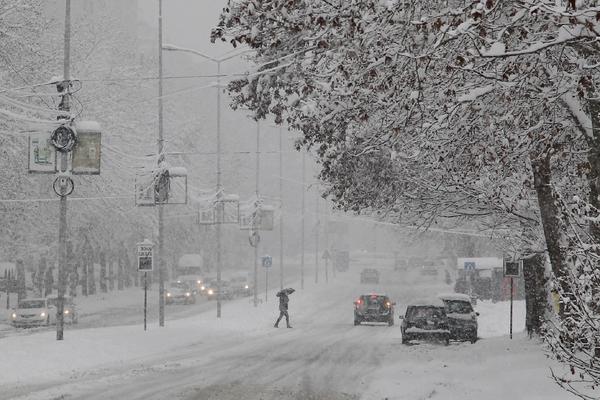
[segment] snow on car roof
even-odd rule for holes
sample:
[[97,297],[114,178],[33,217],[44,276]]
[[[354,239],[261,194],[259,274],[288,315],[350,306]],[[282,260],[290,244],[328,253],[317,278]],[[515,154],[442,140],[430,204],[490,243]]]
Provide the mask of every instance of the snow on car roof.
[[471,302],[471,298],[468,295],[459,293],[443,293],[438,295],[438,297],[442,300],[447,300],[464,301]]
[[434,298],[430,299],[421,299],[409,302],[407,306],[409,307],[412,306],[428,306],[441,307],[445,307],[445,305],[441,299],[437,298]]

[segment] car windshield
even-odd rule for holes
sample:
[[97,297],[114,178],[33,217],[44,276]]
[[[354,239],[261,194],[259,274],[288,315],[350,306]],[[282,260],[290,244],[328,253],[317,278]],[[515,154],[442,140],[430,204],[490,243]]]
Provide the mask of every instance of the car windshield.
[[447,300],[449,301],[445,301],[448,313],[452,313],[467,314],[472,312],[473,310],[471,303],[466,301],[454,300]]
[[44,308],[45,304],[44,300],[24,300],[19,303],[19,308],[25,309],[34,308]]
[[432,318],[436,319],[443,318],[444,314],[443,308],[435,307],[428,307],[413,307],[409,308],[407,313],[407,317],[412,319],[427,318]]
[[173,288],[175,288],[183,290],[187,290],[188,288],[187,284],[186,284],[182,282],[173,282],[175,283],[171,283],[170,287]]

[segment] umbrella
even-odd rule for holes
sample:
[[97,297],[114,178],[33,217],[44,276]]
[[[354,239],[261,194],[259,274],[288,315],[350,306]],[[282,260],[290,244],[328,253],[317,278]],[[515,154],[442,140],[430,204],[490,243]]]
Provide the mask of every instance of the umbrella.
[[290,295],[291,294],[296,290],[292,288],[284,288],[275,295],[280,296],[282,294]]

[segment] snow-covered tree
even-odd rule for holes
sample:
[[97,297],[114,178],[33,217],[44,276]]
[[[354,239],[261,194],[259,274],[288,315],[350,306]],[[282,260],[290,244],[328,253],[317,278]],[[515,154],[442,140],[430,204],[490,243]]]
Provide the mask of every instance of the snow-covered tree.
[[[595,1],[430,1],[410,2],[404,1],[230,0],[212,37],[251,47],[260,72],[230,83],[234,107],[249,107],[259,119],[269,114],[304,134],[300,144],[315,150],[322,164],[321,178],[328,184],[327,193],[342,207],[358,211],[375,211],[400,221],[418,221],[426,225],[441,221],[474,219],[481,224],[525,232],[508,239],[528,239],[521,253],[547,249],[557,290],[569,294],[578,283],[568,279],[574,269],[569,253],[582,247],[563,247],[567,233],[560,219],[565,206],[555,199],[579,193],[597,205],[598,141],[594,133],[597,114],[593,73],[599,66],[597,56],[598,8]],[[527,248],[538,243],[539,225],[543,229],[544,247]]]

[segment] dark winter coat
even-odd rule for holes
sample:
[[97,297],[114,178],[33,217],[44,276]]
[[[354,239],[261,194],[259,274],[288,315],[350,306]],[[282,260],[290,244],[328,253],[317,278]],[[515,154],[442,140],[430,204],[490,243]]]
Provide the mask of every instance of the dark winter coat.
[[289,298],[287,294],[282,292],[278,292],[275,296],[279,297],[279,310],[282,311],[287,311],[288,309]]

